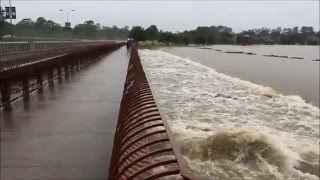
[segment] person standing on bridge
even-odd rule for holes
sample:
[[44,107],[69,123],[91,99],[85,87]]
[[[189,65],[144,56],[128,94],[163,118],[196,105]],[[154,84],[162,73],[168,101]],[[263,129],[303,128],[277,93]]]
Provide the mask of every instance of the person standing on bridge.
[[134,41],[132,38],[128,38],[126,42],[127,51],[128,50],[129,50],[130,47]]

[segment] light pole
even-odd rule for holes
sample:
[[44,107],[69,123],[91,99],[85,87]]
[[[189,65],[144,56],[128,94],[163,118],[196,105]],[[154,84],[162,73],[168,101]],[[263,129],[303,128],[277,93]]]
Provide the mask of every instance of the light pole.
[[[68,11],[68,12],[61,9],[60,10],[60,11],[66,13],[67,17],[67,20],[66,25],[69,24],[69,14],[74,11],[76,10],[72,10]],[[70,26],[71,26],[71,25],[70,24]]]
[[13,29],[12,16],[12,11],[11,0],[9,0],[9,14],[10,18],[11,30],[11,42],[13,39]]

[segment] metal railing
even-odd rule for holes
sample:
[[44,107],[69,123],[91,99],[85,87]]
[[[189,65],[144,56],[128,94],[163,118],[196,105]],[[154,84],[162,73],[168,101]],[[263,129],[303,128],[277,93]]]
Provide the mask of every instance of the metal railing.
[[[0,42],[0,55],[16,53],[22,52],[35,51],[52,49],[73,47],[86,45],[95,44],[98,42],[96,41],[35,41],[31,42]],[[101,43],[115,43],[115,41],[101,41]]]
[[187,163],[182,156],[179,148],[175,143],[168,124],[166,120],[162,118],[144,72],[138,54],[136,47],[132,46],[131,55],[128,68],[126,80],[124,86],[123,95],[120,107],[118,121],[114,138],[113,149],[112,155],[109,168],[109,180],[128,179],[147,179],[151,180],[156,179],[207,179],[202,177],[195,177],[190,174]]

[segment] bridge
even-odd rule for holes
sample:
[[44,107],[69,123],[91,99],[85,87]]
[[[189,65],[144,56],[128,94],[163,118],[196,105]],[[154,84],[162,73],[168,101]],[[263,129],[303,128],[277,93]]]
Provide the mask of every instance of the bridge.
[[202,179],[191,175],[178,147],[174,142],[168,124],[159,111],[140,62],[136,46],[132,46],[131,51],[127,51],[123,46],[124,42],[44,42],[22,43],[0,43],[0,52],[1,127],[1,179],[157,179],[161,178],[178,179]]

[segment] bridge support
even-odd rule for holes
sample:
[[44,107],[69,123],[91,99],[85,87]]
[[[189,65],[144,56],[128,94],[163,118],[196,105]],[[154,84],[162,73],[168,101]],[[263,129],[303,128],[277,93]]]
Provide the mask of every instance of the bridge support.
[[65,64],[64,68],[65,74],[65,79],[68,80],[69,78],[69,69],[68,64]]
[[58,83],[61,83],[62,81],[62,77],[61,66],[59,65],[58,64],[57,69]]
[[72,74],[74,73],[74,61],[71,61],[70,65],[70,69]]
[[36,73],[37,85],[38,93],[41,94],[43,93],[43,84],[42,71],[41,70],[37,70]]
[[84,67],[84,60],[82,59],[79,60],[80,64],[80,68],[83,69]]
[[2,84],[1,93],[2,101],[4,105],[4,109],[5,111],[9,111],[12,110],[12,107],[10,103],[11,97],[10,99],[11,90],[10,85],[10,81],[8,80],[5,82],[0,83]]
[[29,81],[28,77],[24,77],[22,81],[23,98],[24,102],[30,101],[29,100],[29,92],[30,94],[29,87]]
[[80,67],[79,64],[79,60],[76,60],[75,62],[76,72],[79,72]]
[[86,66],[86,62],[87,63],[86,59],[82,59],[82,65],[85,69]]
[[54,80],[53,73],[53,69],[48,69],[48,77],[49,87],[52,88],[54,87]]

